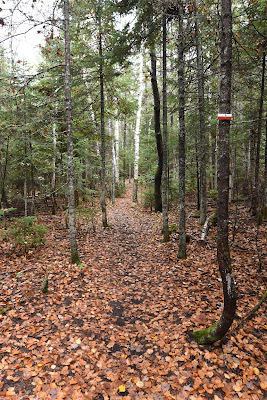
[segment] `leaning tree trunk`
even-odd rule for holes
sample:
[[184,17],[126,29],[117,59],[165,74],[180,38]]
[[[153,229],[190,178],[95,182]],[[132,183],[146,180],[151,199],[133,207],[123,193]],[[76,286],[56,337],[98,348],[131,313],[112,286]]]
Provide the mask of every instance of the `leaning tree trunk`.
[[151,81],[153,94],[154,104],[154,128],[157,148],[158,160],[158,164],[155,175],[154,182],[154,188],[155,208],[155,212],[162,212],[162,199],[161,190],[162,172],[163,156],[162,143],[162,139],[160,123],[160,98],[157,81],[156,56],[155,52],[153,47],[150,52],[151,66]]
[[100,109],[101,115],[100,121],[101,141],[101,198],[102,222],[104,228],[108,227],[107,219],[106,206],[106,186],[105,182],[106,172],[106,150],[105,127],[105,111],[104,104],[105,106],[104,91],[104,84],[103,61],[102,37],[101,28],[101,23],[99,20],[99,46],[100,68],[100,93],[101,111]]
[[78,251],[76,238],[75,219],[75,207],[74,184],[74,170],[73,147],[72,124],[72,115],[71,88],[71,80],[70,57],[70,33],[69,24],[70,20],[69,13],[69,0],[64,0],[64,12],[65,34],[65,93],[66,115],[67,138],[68,156],[68,191],[69,189],[68,198],[69,224],[69,229],[71,252],[71,262],[74,264],[78,264],[80,261]]
[[139,148],[140,132],[140,128],[142,109],[142,99],[144,90],[143,73],[143,56],[142,51],[141,49],[140,60],[139,81],[138,102],[138,107],[136,119],[136,125],[134,137],[134,147],[135,151],[134,156],[134,174],[133,195],[133,202],[137,202],[138,198],[138,180],[139,158]]
[[[224,306],[222,314],[219,321],[212,326],[206,329],[194,332],[195,341],[200,344],[211,344],[221,339],[228,331],[234,319],[236,310],[236,296],[235,285],[232,273],[230,254],[228,239],[228,228],[229,180],[229,161],[230,155],[229,146],[230,120],[219,120],[218,133],[218,201],[217,208],[218,214],[217,255],[219,267],[222,280],[224,299]],[[221,6],[222,10],[221,19],[221,77],[219,91],[219,114],[229,114],[231,105],[231,86],[232,64],[232,27],[231,0],[221,0]]]
[[205,223],[207,211],[206,188],[206,127],[205,119],[204,86],[204,74],[203,65],[202,48],[200,40],[200,34],[198,22],[198,4],[196,0],[195,9],[195,33],[196,41],[197,63],[197,70],[198,92],[198,98],[199,120],[199,124],[200,156],[200,224],[202,225]]
[[179,25],[178,52],[178,81],[179,103],[179,242],[178,259],[186,259],[186,238],[185,225],[186,221],[185,216],[185,95],[184,72],[184,41],[183,18],[184,11],[183,8],[182,0],[179,3],[179,12],[178,21]]
[[163,227],[163,242],[169,241],[168,211],[168,143],[167,120],[167,27],[166,10],[164,6],[162,16],[162,58],[163,72],[162,95],[163,117],[163,131],[162,154],[162,205]]

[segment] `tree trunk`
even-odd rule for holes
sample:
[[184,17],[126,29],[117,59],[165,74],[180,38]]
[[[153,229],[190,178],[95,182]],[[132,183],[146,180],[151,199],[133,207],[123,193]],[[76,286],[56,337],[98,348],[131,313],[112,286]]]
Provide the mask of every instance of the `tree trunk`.
[[137,202],[138,200],[138,179],[139,157],[139,148],[140,132],[140,128],[142,109],[142,99],[144,90],[143,73],[143,55],[141,51],[140,58],[139,83],[138,98],[138,107],[136,119],[136,126],[134,138],[134,146],[135,150],[134,157],[134,174],[133,195],[133,202]]
[[185,226],[186,222],[185,215],[185,96],[184,73],[184,38],[183,21],[184,13],[182,0],[179,3],[179,14],[178,21],[179,25],[178,48],[178,81],[179,103],[179,242],[178,259],[186,259],[186,239]]
[[[112,201],[112,205],[115,205],[115,195],[116,177],[115,179],[116,173],[115,174],[116,166],[116,162],[115,147],[115,143],[113,138],[111,142],[112,156],[112,189],[111,193]],[[110,119],[108,123],[109,133],[109,135],[112,139],[113,135],[113,131],[112,120]]]
[[158,164],[155,175],[154,184],[155,211],[156,212],[162,212],[162,200],[161,191],[162,169],[163,154],[162,145],[162,139],[160,123],[160,98],[157,81],[156,56],[154,49],[151,49],[150,55],[151,63],[151,81],[153,94],[154,106],[154,128],[157,148]]
[[124,122],[123,137],[123,186],[125,189],[126,174],[127,176],[126,167],[126,147],[127,129],[127,124],[126,117]]
[[53,167],[52,173],[51,188],[52,208],[52,215],[55,215],[56,213],[56,154],[57,138],[56,125],[54,122],[52,130],[53,138],[53,150],[52,169]]
[[2,143],[2,137],[0,133],[0,158],[1,172],[0,201],[0,208],[4,207],[8,207],[8,203],[5,186],[6,179],[7,165],[8,161],[9,141],[9,135],[7,139],[6,149],[5,160],[3,160],[2,149],[3,144]]
[[70,57],[70,29],[69,24],[70,20],[69,13],[69,0],[64,0],[64,12],[65,34],[65,93],[66,115],[67,138],[68,154],[68,191],[69,189],[68,198],[69,222],[69,229],[71,252],[71,262],[74,264],[78,264],[80,261],[78,251],[76,238],[75,217],[75,207],[74,184],[74,170],[73,147],[72,124],[72,115],[71,86],[71,80]]
[[200,33],[198,23],[198,3],[196,0],[195,7],[195,33],[196,41],[197,63],[197,70],[198,92],[198,98],[199,120],[199,128],[200,136],[199,134],[200,146],[200,224],[202,225],[205,223],[207,211],[206,188],[206,124],[205,120],[204,87],[204,76],[203,63],[202,48],[200,40]]
[[100,124],[101,138],[101,152],[100,150],[101,156],[101,198],[102,220],[102,224],[104,228],[108,227],[106,209],[106,186],[105,182],[106,172],[106,150],[105,127],[105,109],[104,88],[104,84],[103,61],[102,37],[101,28],[101,22],[99,19],[99,46],[100,68],[99,72],[100,76],[100,90],[101,112]]
[[[218,133],[218,202],[217,206],[218,216],[217,253],[219,268],[222,280],[224,299],[224,307],[220,320],[211,327],[206,329],[194,332],[195,340],[200,344],[211,344],[221,339],[227,332],[232,324],[236,310],[236,296],[235,285],[232,273],[230,254],[228,239],[228,228],[229,180],[229,144],[230,120],[219,120]],[[231,0],[221,0],[221,6],[222,10],[221,19],[221,77],[219,91],[219,114],[229,114],[231,110],[231,86],[232,64],[232,25]]]
[[266,56],[264,51],[262,61],[262,71],[261,86],[261,90],[259,110],[259,115],[257,132],[256,137],[256,148],[255,171],[255,186],[253,191],[252,200],[252,204],[251,206],[253,215],[257,216],[259,219],[260,209],[260,199],[259,201],[260,193],[259,177],[260,169],[260,150],[261,136],[262,118],[263,110],[264,94],[265,78]]
[[163,5],[162,22],[162,64],[163,69],[162,72],[163,76],[162,91],[163,122],[163,130],[162,153],[162,203],[163,225],[163,242],[169,241],[168,211],[168,147],[167,114],[167,26],[166,11]]
[[115,124],[114,137],[114,141],[115,159],[115,165],[114,163],[115,171],[114,169],[115,175],[115,192],[118,193],[119,183],[119,120],[116,119]]
[[266,119],[265,143],[265,162],[264,179],[264,187],[263,191],[264,195],[264,202],[262,216],[265,219],[267,219],[267,121]]

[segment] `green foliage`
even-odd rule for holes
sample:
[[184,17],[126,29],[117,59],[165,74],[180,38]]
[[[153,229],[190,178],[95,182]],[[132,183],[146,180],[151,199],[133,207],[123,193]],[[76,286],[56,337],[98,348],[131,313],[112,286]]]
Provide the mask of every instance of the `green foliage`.
[[215,226],[213,227],[217,226],[217,219],[218,221],[217,212],[217,208],[211,218],[211,222],[212,226]]
[[42,224],[37,224],[37,218],[32,216],[27,216],[29,217],[16,218],[15,217],[8,229],[2,232],[0,235],[6,239],[13,241],[15,246],[23,247],[25,254],[31,249],[36,247],[41,244],[44,244],[44,236],[49,232],[46,226]]
[[213,200],[216,201],[218,196],[218,191],[216,190],[209,190],[207,194],[207,196],[208,198]]
[[143,207],[148,208],[152,211],[155,205],[154,188],[151,186],[147,188],[142,192],[142,203]]
[[100,211],[93,208],[90,208],[82,206],[78,206],[75,210],[76,210],[76,227],[78,231],[81,230],[81,223],[82,223],[88,226],[89,224],[90,223],[91,223],[94,233],[96,230],[96,219],[99,212]]

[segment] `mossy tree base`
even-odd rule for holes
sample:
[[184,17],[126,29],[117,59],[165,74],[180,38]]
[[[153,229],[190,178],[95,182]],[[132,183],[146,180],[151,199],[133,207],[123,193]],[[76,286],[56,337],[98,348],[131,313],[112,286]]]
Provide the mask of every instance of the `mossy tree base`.
[[71,262],[72,264],[76,264],[78,265],[80,264],[80,260],[79,256],[78,251],[75,251],[71,253]]
[[187,258],[186,251],[184,250],[179,250],[177,255],[177,259],[183,260]]
[[43,286],[42,291],[43,293],[47,293],[48,291],[48,277],[45,277],[44,281],[43,282]]
[[219,340],[221,338],[217,336],[217,328],[218,322],[215,323],[215,324],[208,328],[201,330],[200,330],[193,332],[194,340],[200,345],[205,345],[212,344]]

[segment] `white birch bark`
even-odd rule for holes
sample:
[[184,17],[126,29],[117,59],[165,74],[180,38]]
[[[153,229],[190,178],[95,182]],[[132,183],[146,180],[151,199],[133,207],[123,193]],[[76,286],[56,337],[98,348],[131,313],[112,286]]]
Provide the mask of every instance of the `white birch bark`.
[[114,172],[115,184],[118,185],[119,183],[119,120],[117,120],[115,121],[114,140]]
[[135,151],[134,156],[134,175],[133,196],[133,202],[137,202],[138,179],[139,155],[139,151],[140,131],[140,127],[142,111],[142,101],[144,89],[145,87],[143,79],[143,55],[141,50],[140,57],[139,78],[138,102],[138,108],[136,118],[136,125],[134,137],[134,147]]
[[52,172],[51,187],[52,207],[52,214],[55,215],[56,209],[55,211],[56,205],[56,200],[55,196],[56,186],[56,156],[57,138],[56,125],[54,122],[52,130],[53,144],[53,151],[52,168],[53,168]]

